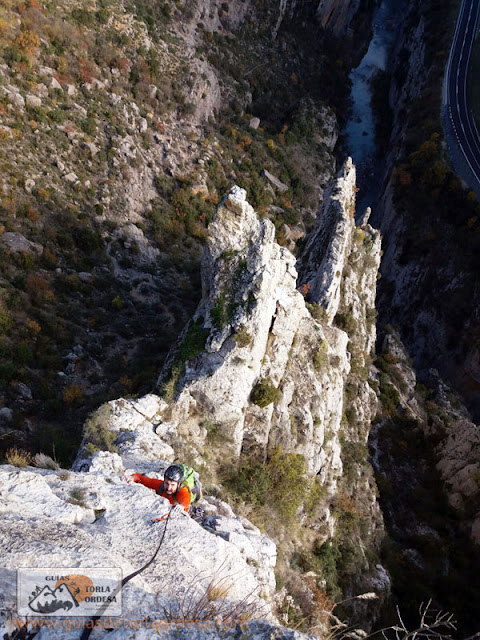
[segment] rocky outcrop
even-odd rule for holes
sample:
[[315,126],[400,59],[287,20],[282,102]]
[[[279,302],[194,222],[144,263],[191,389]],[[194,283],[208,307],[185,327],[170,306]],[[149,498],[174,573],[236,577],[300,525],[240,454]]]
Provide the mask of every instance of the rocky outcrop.
[[[309,244],[312,254],[301,263],[302,277],[298,282],[295,257],[276,243],[274,225],[267,219],[260,220],[246,200],[246,191],[235,186],[219,205],[210,227],[202,263],[202,300],[167,361],[158,383],[164,398],[152,395],[136,400],[117,400],[101,408],[85,426],[86,439],[74,469],[89,470],[94,463],[88,455],[96,446],[105,447],[94,426],[100,424],[128,467],[155,472],[158,458],[172,461],[179,450],[199,469],[218,454],[222,460],[243,457],[264,461],[277,449],[304,457],[307,473],[318,478],[322,486],[322,499],[315,502],[316,527],[325,540],[336,535],[339,511],[331,507],[338,500],[361,500],[368,540],[355,539],[364,569],[363,590],[374,583],[388,586],[381,576],[383,568],[368,564],[366,549],[378,544],[383,530],[371,474],[365,466],[355,468],[346,452],[365,447],[371,420],[376,413],[377,399],[368,379],[369,355],[375,341],[374,307],[376,275],[380,258],[380,235],[367,224],[361,229],[354,226],[355,170],[349,159],[329,191]],[[346,386],[356,389],[352,397],[345,394]],[[346,481],[344,462],[350,470]]]
[[14,232],[4,232],[0,238],[0,243],[9,251],[13,253],[20,253],[41,256],[43,252],[43,246],[38,243],[33,242],[24,237],[22,234]]
[[355,171],[350,159],[345,166],[343,179],[334,182],[329,188],[320,214],[317,219],[316,226],[307,243],[304,251],[305,259],[302,266],[302,272],[303,280],[308,283],[310,298],[321,305],[325,310],[330,324],[337,312],[340,301],[340,292],[343,273],[347,257],[347,252],[351,246],[351,236],[354,226],[351,221],[355,210]]
[[[124,577],[144,565],[154,552],[165,523],[152,524],[152,519],[166,513],[169,506],[167,501],[141,485],[127,485],[119,475],[123,465],[119,455],[100,453],[94,456],[88,473],[30,468],[21,470],[8,466],[0,467],[2,571],[12,578],[0,582],[0,598],[3,615],[0,625],[4,632],[13,630],[4,616],[14,610],[16,598],[15,569],[20,566],[43,567],[121,567]],[[274,543],[260,534],[259,530],[244,518],[236,517],[228,506],[212,497],[203,503],[207,515],[205,529],[188,517],[169,521],[162,549],[154,564],[126,585],[122,592],[124,618],[141,619],[146,617],[164,619],[166,610],[173,611],[187,588],[190,599],[200,598],[212,580],[222,584],[224,593],[217,596],[234,602],[248,601],[256,618],[269,616],[270,607],[260,596],[268,596],[275,588],[273,568],[277,556]],[[56,636],[52,631],[48,638],[64,637],[60,629]],[[180,553],[182,562],[174,562]],[[163,470],[157,463],[156,472]]]
[[344,35],[347,31],[353,18],[358,10],[360,5],[358,0],[321,0],[318,4],[316,12],[323,28],[327,29],[332,32],[337,36]]
[[[352,22],[360,8],[361,4],[359,0],[310,0],[311,9],[315,11],[315,15],[322,28],[330,32],[337,37],[341,37],[346,35],[351,27]],[[286,16],[293,16],[297,10],[305,9],[305,3],[301,3],[296,0],[280,0],[279,13],[276,26],[274,30],[274,36],[278,31],[280,25]]]
[[[318,473],[326,484],[341,474],[340,448],[338,440],[342,416],[343,386],[350,369],[346,332],[332,326],[330,309],[339,305],[341,275],[352,246],[355,170],[349,162],[334,187],[345,196],[342,202],[330,197],[319,216],[331,234],[324,233],[324,243],[316,255],[325,254],[310,271],[319,281],[326,270],[335,274],[338,284],[336,289],[328,289],[320,302],[327,312],[327,323],[315,320],[306,308],[304,298],[296,288],[297,273],[293,256],[275,243],[273,225],[267,220],[259,221],[241,189],[234,189],[219,207],[209,230],[209,238],[203,261],[202,272],[203,297],[190,327],[183,338],[183,344],[189,343],[192,331],[202,332],[206,348],[187,361],[177,383],[177,399],[173,409],[173,419],[182,425],[182,430],[200,443],[205,437],[197,426],[203,415],[208,415],[230,441],[236,454],[252,450],[265,454],[279,444],[286,450],[304,454],[310,473]],[[263,406],[255,405],[253,389],[266,389],[268,383],[276,399]],[[378,266],[379,240],[373,249],[377,256],[370,268],[375,273]],[[330,211],[330,219],[323,215],[326,208]],[[338,228],[343,225],[345,234],[338,234]],[[367,343],[371,349],[373,334]]]
[[[323,311],[319,320],[312,317],[297,286],[297,275],[294,256],[275,242],[274,228],[270,220],[259,220],[241,188],[234,188],[219,206],[209,229],[209,236],[202,263],[202,299],[192,321],[182,335],[161,376],[161,386],[176,398],[168,403],[150,396],[141,400],[146,408],[130,413],[131,401],[122,400],[109,403],[109,416],[101,418],[106,429],[117,434],[116,443],[123,455],[130,456],[134,467],[136,450],[149,451],[149,457],[172,458],[171,444],[177,437],[194,446],[197,465],[201,464],[208,432],[204,425],[205,420],[212,422],[234,455],[254,451],[262,457],[280,444],[284,450],[303,454],[310,474],[318,474],[332,496],[342,471],[339,440],[342,427],[344,385],[350,370],[349,334],[331,324],[340,307],[352,320],[356,334],[356,366],[362,366],[375,341],[374,321],[367,322],[367,311],[374,308],[375,282],[380,253],[380,236],[371,227],[356,231],[354,220],[355,169],[349,160],[327,198],[309,246],[316,247],[303,268],[303,290]],[[364,393],[356,397],[358,417],[367,425],[375,411],[375,395],[364,380]],[[127,407],[128,425],[121,417],[123,407]],[[121,431],[136,431],[132,440]]]
[[[286,449],[305,453],[310,472],[319,471],[325,429],[339,430],[338,406],[341,402],[342,374],[348,367],[345,349],[347,338],[340,331],[331,330],[328,338],[307,311],[302,295],[296,289],[295,259],[288,251],[275,243],[273,225],[267,220],[259,221],[250,205],[245,200],[245,193],[237,190],[232,192],[219,208],[209,231],[209,241],[204,256],[202,273],[203,297],[194,318],[208,334],[204,351],[186,365],[185,372],[179,381],[180,392],[175,410],[183,415],[183,424],[193,409],[201,414],[205,412],[231,440],[237,454],[252,447],[265,454],[268,448],[281,441]],[[337,355],[336,367],[326,367],[322,382],[318,382],[313,365],[304,358],[314,356],[317,340],[326,340],[326,357]],[[282,398],[276,403],[271,401],[262,407],[250,401],[254,385],[268,381]],[[299,406],[297,436],[293,438],[290,416],[297,402]],[[337,452],[326,464],[339,472],[340,466]],[[295,388],[303,395],[294,400]],[[317,389],[309,402],[312,385]]]

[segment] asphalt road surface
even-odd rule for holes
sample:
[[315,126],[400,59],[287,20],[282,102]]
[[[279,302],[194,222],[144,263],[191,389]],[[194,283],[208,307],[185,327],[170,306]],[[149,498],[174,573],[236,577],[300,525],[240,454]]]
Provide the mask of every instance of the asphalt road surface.
[[466,165],[476,181],[476,184],[470,184],[477,192],[480,187],[480,139],[473,116],[469,109],[467,97],[468,93],[467,83],[469,66],[480,14],[480,0],[463,0],[458,19],[447,68],[446,81],[446,118],[447,129],[450,134],[450,143],[454,145],[460,150]]

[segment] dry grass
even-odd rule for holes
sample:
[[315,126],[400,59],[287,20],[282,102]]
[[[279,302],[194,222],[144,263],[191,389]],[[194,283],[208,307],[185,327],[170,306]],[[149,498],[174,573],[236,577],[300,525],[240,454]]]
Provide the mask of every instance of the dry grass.
[[42,453],[38,453],[34,456],[33,463],[36,467],[47,469],[56,470],[60,469],[60,465],[53,459],[49,456]]
[[7,463],[17,467],[22,468],[29,466],[32,462],[32,457],[30,453],[26,451],[21,449],[11,448],[6,453],[6,459]]
[[209,602],[225,598],[228,596],[232,588],[232,583],[226,583],[224,584],[209,584],[206,594]]
[[200,585],[208,576],[203,572],[196,574],[188,586],[178,595],[174,595],[172,603],[162,609],[166,620],[187,619],[197,621],[215,620],[230,621],[245,621],[264,616],[266,612],[266,607],[253,592],[249,593],[237,602],[226,598],[231,592],[234,583],[238,581],[242,576],[229,574],[222,576],[222,565],[215,575],[211,577],[206,588],[202,589]]

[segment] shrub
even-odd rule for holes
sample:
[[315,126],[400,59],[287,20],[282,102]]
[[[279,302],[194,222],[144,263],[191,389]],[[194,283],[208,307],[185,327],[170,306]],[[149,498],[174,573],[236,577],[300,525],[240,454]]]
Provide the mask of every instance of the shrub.
[[75,488],[71,490],[70,495],[70,500],[67,501],[73,504],[84,507],[86,506],[84,500],[85,496],[84,491],[84,489],[80,488]]
[[121,296],[117,295],[112,299],[111,304],[114,309],[119,310],[123,308],[125,304],[124,300]]
[[313,361],[314,368],[318,371],[322,370],[327,363],[328,362],[328,358],[327,354],[328,346],[325,340],[322,340],[317,351],[314,356]]
[[72,16],[75,21],[79,24],[90,28],[94,27],[95,23],[95,14],[85,9],[77,8],[72,11]]
[[263,408],[274,402],[277,402],[281,396],[281,391],[277,388],[274,385],[270,378],[267,378],[256,383],[252,390],[250,397],[251,402]]
[[387,415],[392,415],[395,413],[400,402],[400,398],[398,393],[394,386],[390,382],[389,377],[384,373],[380,371],[379,373],[380,393],[380,399],[382,406],[382,412]]
[[207,338],[209,334],[209,330],[202,327],[200,321],[195,322],[191,322],[184,338],[178,350],[178,359],[185,362],[195,357],[204,349]]
[[355,332],[357,326],[357,322],[354,317],[352,311],[347,311],[343,313],[337,313],[334,320],[337,327],[343,330],[349,334],[349,335]]
[[63,399],[66,405],[70,407],[82,405],[84,397],[82,389],[76,385],[70,385],[66,387],[63,395]]
[[222,330],[228,320],[228,312],[225,306],[225,295],[220,295],[215,304],[210,311],[210,316],[212,321],[217,328],[217,329]]
[[368,308],[366,311],[366,323],[368,328],[370,328],[375,324],[377,317],[378,313],[376,309],[373,306],[372,308]]
[[337,563],[340,557],[340,552],[337,546],[330,541],[320,544],[318,540],[314,544],[313,552],[320,562],[322,577],[325,579],[327,592],[331,597],[335,597],[338,593],[337,574]]
[[49,456],[43,453],[37,453],[34,457],[33,464],[37,467],[46,469],[57,470],[61,467],[59,464]]
[[17,373],[17,369],[13,362],[9,360],[3,360],[3,358],[0,362],[0,381],[7,385],[10,382],[16,377]]
[[170,372],[169,377],[163,382],[162,387],[162,394],[167,402],[172,402],[174,399],[177,385],[183,372],[183,367],[179,364],[175,364],[172,368]]
[[28,365],[32,364],[33,360],[33,354],[28,344],[24,342],[20,342],[16,347],[14,358],[14,361],[20,366]]
[[291,453],[284,453],[281,447],[277,447],[265,464],[245,458],[235,470],[230,469],[226,484],[232,490],[246,501],[252,504],[262,506],[268,504],[285,520],[289,520],[296,515],[305,497],[305,485],[307,484],[305,459],[302,455]]
[[314,518],[316,507],[319,505],[326,494],[326,487],[322,483],[319,477],[315,476],[311,487],[308,493],[304,504],[306,513],[310,516]]
[[0,335],[8,334],[13,325],[13,319],[10,313],[4,306],[0,299]]
[[36,52],[40,45],[40,39],[38,35],[33,31],[28,29],[23,29],[14,42],[15,47],[20,51],[25,53],[29,57],[33,56]]
[[115,443],[117,434],[108,428],[108,422],[112,411],[110,405],[104,405],[87,419],[84,429],[83,434],[88,443],[85,449],[88,455],[100,450],[104,450],[112,452],[118,452]]
[[103,242],[101,237],[99,233],[95,230],[87,227],[77,227],[73,232],[73,237],[77,246],[83,251],[88,254],[98,249],[102,246]]
[[319,322],[323,323],[327,323],[328,319],[328,315],[326,309],[317,303],[312,303],[306,302],[306,306],[312,317]]
[[306,473],[306,469],[305,458],[301,455],[292,453],[284,454],[281,447],[277,447],[267,464],[268,474],[272,484],[270,495],[269,499],[275,507],[280,516],[287,519],[293,518],[298,511],[305,497]]
[[[173,596],[169,604],[163,610],[164,619],[173,621],[183,619],[201,621],[222,620],[231,624],[233,620],[237,626],[240,620],[247,621],[253,618],[263,617],[265,613],[264,608],[253,592],[238,601],[227,599],[238,576],[232,574],[222,575],[223,566],[221,566],[219,572],[210,578],[201,572],[194,576],[190,583],[181,587]],[[206,588],[198,588],[205,579],[210,579]]]

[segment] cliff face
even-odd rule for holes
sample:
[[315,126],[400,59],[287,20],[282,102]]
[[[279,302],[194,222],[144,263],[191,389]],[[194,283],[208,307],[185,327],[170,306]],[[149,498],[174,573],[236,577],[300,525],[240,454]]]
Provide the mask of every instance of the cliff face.
[[321,23],[322,27],[331,30],[337,36],[344,35],[348,29],[352,20],[360,6],[360,1],[342,0],[320,0],[316,9],[316,13]]
[[[211,226],[202,265],[202,300],[177,352],[167,364],[173,371],[177,399],[172,408],[172,415],[184,433],[197,433],[200,441],[206,437],[197,427],[205,412],[216,423],[226,439],[230,439],[235,455],[251,450],[264,455],[278,445],[306,456],[309,473],[320,474],[324,483],[333,482],[341,473],[339,436],[343,411],[343,389],[351,368],[347,342],[352,336],[331,323],[339,308],[351,314],[360,335],[356,343],[362,366],[374,343],[376,327],[366,319],[367,309],[374,309],[375,283],[380,253],[380,236],[371,227],[356,229],[353,220],[355,185],[355,171],[349,161],[328,193],[324,207],[319,213],[317,225],[307,245],[308,263],[303,269],[303,284],[298,291],[295,261],[290,252],[275,243],[272,223],[258,220],[243,191],[235,188],[219,207]],[[178,357],[194,332],[204,335],[205,349],[187,360],[182,371]],[[255,389],[261,390],[275,388],[266,406],[255,402]],[[324,309],[322,320],[313,318],[300,291],[312,301],[317,309]],[[374,393],[361,409],[367,423],[375,409]],[[315,254],[309,253],[309,246],[315,246]],[[368,256],[362,270],[357,267]],[[164,377],[162,385],[173,383]]]
[[[159,381],[165,399],[158,401],[149,416],[139,407],[133,426],[118,413],[132,414],[124,400],[109,404],[92,419],[102,424],[130,466],[136,467],[138,450],[153,463],[157,458],[172,459],[180,453],[199,469],[231,460],[267,460],[278,451],[302,456],[306,470],[322,487],[322,496],[314,502],[313,527],[324,541],[336,537],[342,529],[340,514],[349,504],[363,524],[363,533],[351,532],[364,576],[358,583],[358,570],[350,575],[352,592],[375,584],[384,595],[388,590],[388,578],[367,560],[367,549],[376,550],[382,535],[382,521],[375,496],[375,485],[366,460],[366,440],[377,405],[376,394],[368,383],[369,355],[375,340],[374,307],[376,275],[380,258],[380,235],[367,224],[356,229],[353,217],[355,194],[355,170],[349,160],[328,193],[309,244],[316,249],[303,268],[302,285],[298,287],[294,256],[275,242],[273,225],[267,220],[260,220],[246,200],[244,191],[235,186],[220,204],[211,225],[202,263],[202,300],[166,364]],[[76,469],[89,469],[88,450],[97,443],[87,423],[83,449],[76,463]],[[376,616],[370,608],[369,625]],[[337,287],[331,288],[332,276]]]
[[320,27],[338,38],[352,35],[353,22],[358,21],[357,28],[364,22],[368,22],[368,17],[376,2],[370,1],[362,4],[359,0],[310,0],[307,3],[296,0],[281,0],[279,10],[279,14],[276,27],[274,32],[276,33],[285,16],[294,16],[297,12],[301,15],[307,11],[314,15]]
[[[441,84],[450,44],[444,24],[453,24],[457,16],[448,3],[413,3],[408,3],[391,59],[389,100],[393,123],[386,161],[386,171],[380,201],[373,214],[374,223],[382,229],[384,245],[378,303],[381,330],[388,335],[376,346],[382,355],[377,361],[383,418],[372,432],[371,441],[382,508],[394,551],[386,562],[407,610],[416,590],[419,601],[427,589],[438,600],[438,607],[454,611],[466,634],[477,629],[477,619],[462,588],[444,593],[442,584],[458,575],[460,583],[475,583],[478,569],[478,487],[474,479],[478,474],[477,446],[478,392],[475,376],[477,343],[476,236],[471,218],[476,205],[452,172],[441,120],[431,114],[441,114]],[[419,576],[415,589],[401,581]],[[436,547],[435,554],[425,553],[426,544]],[[407,615],[415,616],[412,606]]]
[[[27,565],[31,567],[78,567],[76,573],[82,574],[82,567],[115,567],[123,571],[123,578],[145,565],[154,554],[163,533],[165,522],[152,524],[152,519],[166,515],[170,504],[142,485],[129,486],[119,477],[125,470],[122,457],[101,451],[95,455],[89,473],[33,468],[22,470],[7,465],[0,467],[2,570],[0,581],[0,628],[3,637],[14,637],[25,618],[16,615],[16,568]],[[215,632],[215,610],[221,618],[223,612],[240,607],[247,617],[275,620],[268,599],[275,587],[273,571],[276,558],[275,544],[244,518],[235,516],[229,506],[212,497],[203,501],[206,514],[203,527],[188,517],[169,520],[160,552],[154,562],[122,589],[122,617],[114,620],[130,619],[134,625],[127,632],[121,623],[111,635],[107,630],[112,620],[108,609],[102,612],[103,632],[95,632],[98,637],[132,638],[142,640],[163,629],[167,637],[179,637],[174,623],[168,636],[168,621],[196,616],[198,620],[205,620],[201,637],[209,637],[207,629],[212,628],[212,637],[219,637]],[[68,629],[59,617],[56,626],[48,626],[48,638],[79,638],[82,618],[73,618]],[[266,637],[275,630],[293,639],[312,637],[275,627],[273,623],[252,623],[252,631],[258,639]],[[206,608],[199,607],[194,615],[191,606],[208,596]],[[147,411],[153,407],[147,397],[136,409]],[[158,476],[163,472],[157,461],[155,469]],[[184,629],[184,637],[191,637],[192,630]],[[135,461],[142,464],[141,453]]]
[[[439,30],[437,43],[431,34],[437,26],[427,8],[410,2],[392,55],[390,99],[393,115],[393,126],[390,140],[384,189],[374,215],[375,224],[380,226],[385,237],[381,285],[379,289],[379,306],[386,323],[393,319],[419,370],[435,367],[446,380],[463,395],[474,416],[478,418],[478,320],[476,312],[478,296],[475,274],[478,267],[475,226],[476,204],[474,195],[463,190],[460,182],[453,172],[441,119],[431,119],[429,113],[442,109],[439,78],[443,78],[444,66],[450,43],[444,29]],[[448,14],[447,6],[441,5],[438,10]],[[452,9],[449,19],[456,20],[456,14]],[[436,54],[441,47],[442,54]]]
[[[430,385],[431,375],[425,372],[432,366],[462,395],[477,418],[478,347],[476,338],[477,318],[477,286],[473,283],[476,261],[472,262],[471,247],[465,243],[464,232],[453,219],[455,202],[451,197],[453,179],[437,184],[430,193],[431,205],[443,193],[447,203],[447,217],[443,217],[439,203],[438,214],[432,221],[429,211],[424,215],[417,209],[418,203],[408,201],[409,187],[402,178],[407,171],[411,171],[410,179],[415,180],[415,163],[422,163],[421,151],[416,150],[410,156],[410,166],[400,165],[399,158],[404,159],[415,133],[411,113],[407,119],[400,117],[406,112],[408,104],[430,93],[435,65],[431,56],[427,17],[412,4],[396,45],[390,95],[391,104],[395,105],[392,138],[394,142],[389,159],[391,171],[377,215],[386,238],[382,269],[383,278],[380,289],[380,306],[384,319],[393,319],[425,383]],[[452,472],[466,479],[472,471],[471,451],[476,447],[476,430],[470,421],[470,428],[461,419],[454,419],[449,425],[449,435],[439,446],[437,452],[450,501],[461,506],[462,500],[451,490],[459,483],[451,477]],[[433,134],[430,140],[437,164],[441,165],[442,147],[436,143],[439,134]],[[451,453],[452,437],[457,439],[458,453]],[[425,172],[419,181],[428,184]],[[459,453],[461,449],[465,456],[462,464]],[[395,164],[398,171],[391,170]]]

